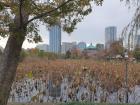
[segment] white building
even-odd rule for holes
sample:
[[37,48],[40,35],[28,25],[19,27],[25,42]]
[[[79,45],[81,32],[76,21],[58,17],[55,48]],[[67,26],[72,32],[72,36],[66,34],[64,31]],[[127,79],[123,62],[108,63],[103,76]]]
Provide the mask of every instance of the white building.
[[64,54],[69,50],[73,49],[73,48],[77,47],[77,43],[75,42],[63,42],[62,45],[61,53]]

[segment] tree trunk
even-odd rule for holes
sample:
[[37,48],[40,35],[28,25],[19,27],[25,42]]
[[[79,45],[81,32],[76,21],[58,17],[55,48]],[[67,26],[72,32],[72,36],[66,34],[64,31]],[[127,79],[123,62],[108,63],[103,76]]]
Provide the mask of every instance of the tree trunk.
[[15,77],[16,73],[16,71],[20,55],[21,49],[22,49],[22,45],[26,35],[26,30],[25,28],[21,28],[11,32],[6,46],[2,57],[0,63],[0,105],[7,105],[8,100],[10,93],[11,87]]

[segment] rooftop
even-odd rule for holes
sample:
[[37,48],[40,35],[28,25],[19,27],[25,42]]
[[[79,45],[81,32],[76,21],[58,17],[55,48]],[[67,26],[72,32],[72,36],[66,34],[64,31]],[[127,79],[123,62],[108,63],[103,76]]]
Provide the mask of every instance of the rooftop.
[[92,45],[94,44],[91,43],[86,49],[96,49],[96,47]]

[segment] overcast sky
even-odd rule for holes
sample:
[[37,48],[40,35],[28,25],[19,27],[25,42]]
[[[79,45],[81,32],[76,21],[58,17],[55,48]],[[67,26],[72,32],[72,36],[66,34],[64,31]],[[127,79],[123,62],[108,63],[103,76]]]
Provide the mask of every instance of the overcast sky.
[[[96,44],[97,43],[103,43],[104,45],[105,39],[105,27],[110,26],[116,26],[118,31],[117,32],[117,36],[119,37],[122,30],[131,20],[133,16],[134,12],[132,9],[128,9],[128,5],[127,7],[123,1],[123,3],[118,0],[104,0],[103,6],[98,7],[94,5],[93,6],[93,12],[84,19],[83,22],[82,22],[77,25],[77,29],[70,35],[66,34],[67,33],[62,32],[62,42],[69,42],[76,41],[78,42],[83,41],[89,44],[90,43]],[[41,30],[40,32],[43,38],[43,43],[49,43],[49,35],[48,31],[47,31],[45,26],[41,26],[40,29]],[[23,48],[29,48],[37,46],[35,45],[37,44],[28,43],[26,40],[23,45]],[[4,47],[6,43],[6,39],[2,39],[1,41],[0,39],[0,46]]]

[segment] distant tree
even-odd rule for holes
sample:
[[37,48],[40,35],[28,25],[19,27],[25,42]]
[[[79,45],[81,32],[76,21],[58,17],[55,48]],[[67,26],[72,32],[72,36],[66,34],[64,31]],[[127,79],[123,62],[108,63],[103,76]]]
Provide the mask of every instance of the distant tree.
[[87,53],[88,52],[84,50],[83,52],[82,50],[82,56],[84,59],[88,59],[89,57]]
[[105,50],[101,50],[103,51],[98,51],[97,55],[96,53],[96,58],[100,60],[102,59],[106,59],[104,58],[108,55]]
[[140,61],[140,48],[136,48],[133,52],[134,57],[138,60]]
[[71,58],[74,59],[81,58],[81,51],[79,49],[75,48],[71,49]]
[[45,57],[45,52],[43,50],[39,50],[37,55],[39,56],[37,57],[42,57],[40,58]]
[[45,58],[46,57],[50,60],[54,60],[58,58],[59,58],[60,55],[50,52],[46,52],[45,54]]
[[69,49],[66,53],[65,58],[67,59],[71,58],[71,53]]
[[32,48],[27,50],[27,54],[32,57],[37,56],[38,56],[40,51],[38,50],[40,49]]
[[[27,57],[31,57],[32,59],[32,57],[39,58],[44,58],[51,59],[51,60],[59,58],[59,56],[62,56],[61,55],[50,52],[45,52],[42,50],[37,49],[35,48],[31,48],[33,49],[23,50],[22,49],[20,56],[20,60],[22,60]],[[62,57],[60,57],[60,58],[61,58]]]
[[112,43],[110,49],[109,50],[109,54],[113,56],[118,55],[123,55],[124,51],[124,49],[123,45],[121,41],[116,41]]

